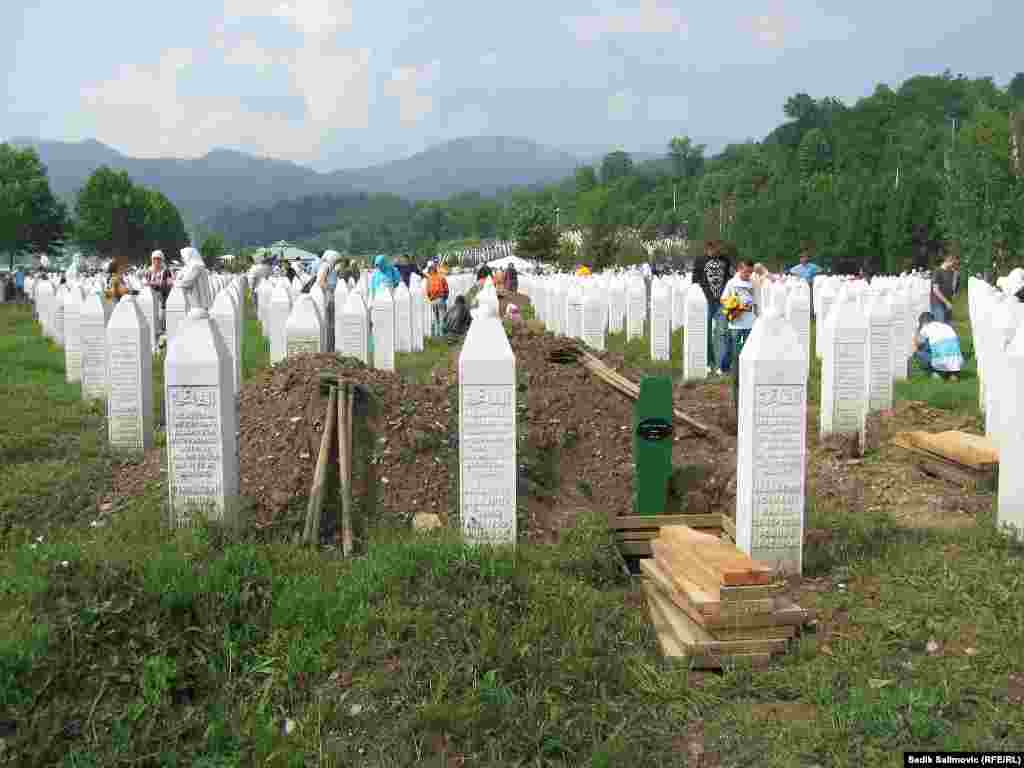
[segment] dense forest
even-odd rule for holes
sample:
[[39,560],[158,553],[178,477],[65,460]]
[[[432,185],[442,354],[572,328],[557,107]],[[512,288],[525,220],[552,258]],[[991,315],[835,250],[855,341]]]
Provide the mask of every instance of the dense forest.
[[685,231],[694,245],[707,238],[724,240],[737,251],[771,265],[791,262],[802,249],[809,249],[819,263],[841,269],[866,268],[890,272],[933,262],[942,246],[958,248],[970,271],[986,269],[994,256],[1018,259],[1024,242],[1024,178],[1011,167],[1011,115],[1024,101],[1024,73],[1003,89],[988,78],[972,79],[947,72],[941,75],[913,77],[895,89],[883,84],[851,107],[834,98],[795,94],[782,106],[786,120],[761,141],[730,145],[713,158],[685,135],[670,139],[664,159],[634,165],[626,152],[611,152],[598,167],[581,166],[571,178],[541,188],[512,190],[489,199],[473,194],[411,204],[393,196],[309,197],[261,210],[226,212],[207,223],[238,247],[289,237],[317,250],[331,247],[357,254],[405,250],[428,256],[456,241],[516,237],[539,245],[532,255],[547,258],[561,257],[556,239],[535,231],[580,227],[585,234],[581,254],[569,254],[600,266],[621,260],[623,230],[634,229],[646,238]]

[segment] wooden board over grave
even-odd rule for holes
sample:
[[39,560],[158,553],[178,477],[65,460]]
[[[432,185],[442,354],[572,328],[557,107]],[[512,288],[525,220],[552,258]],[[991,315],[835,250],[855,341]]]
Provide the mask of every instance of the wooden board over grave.
[[999,454],[997,446],[988,438],[959,431],[948,431],[934,434],[920,431],[898,433],[892,442],[901,447],[910,447],[933,454],[938,457],[976,470],[990,470],[999,464]]

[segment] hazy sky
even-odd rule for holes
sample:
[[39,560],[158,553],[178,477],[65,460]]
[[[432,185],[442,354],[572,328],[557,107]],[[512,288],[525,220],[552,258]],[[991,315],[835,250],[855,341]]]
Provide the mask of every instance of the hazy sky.
[[911,0],[794,0],[690,3],[644,0],[625,3],[447,0],[411,4],[387,0],[149,0],[0,0],[0,66],[7,76],[6,98],[0,101],[0,137],[28,136],[64,140],[95,138],[133,156],[198,156],[218,146],[302,162],[321,170],[363,166],[412,154],[440,141],[467,135],[513,135],[580,152],[598,152],[618,146],[635,151],[661,151],[670,136],[686,133],[718,150],[727,140],[760,139],[783,119],[782,103],[797,91],[854,102],[883,81],[893,86],[916,74],[960,73],[992,77],[1003,87],[1023,66],[1024,0],[978,0],[946,3]]

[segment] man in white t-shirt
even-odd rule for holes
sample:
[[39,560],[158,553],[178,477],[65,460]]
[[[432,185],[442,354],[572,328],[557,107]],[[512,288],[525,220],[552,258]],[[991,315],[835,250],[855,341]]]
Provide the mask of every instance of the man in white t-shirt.
[[737,263],[736,274],[724,285],[721,301],[728,323],[729,332],[721,363],[721,370],[725,373],[733,372],[733,385],[734,407],[738,410],[739,380],[739,357],[753,327],[757,312],[757,308],[752,280],[754,262],[748,259],[740,259]]
[[949,324],[935,320],[931,312],[925,312],[919,316],[919,327],[914,339],[916,351],[915,356],[922,368],[936,379],[946,378],[956,383],[964,361],[956,332]]

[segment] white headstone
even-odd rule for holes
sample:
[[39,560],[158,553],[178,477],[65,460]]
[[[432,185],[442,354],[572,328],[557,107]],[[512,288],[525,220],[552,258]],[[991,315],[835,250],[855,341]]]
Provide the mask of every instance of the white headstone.
[[156,297],[152,288],[144,284],[139,290],[138,296],[136,298],[136,304],[143,316],[146,323],[147,336],[151,349],[155,349],[158,342],[158,325],[159,301]]
[[627,340],[643,337],[647,306],[646,289],[643,279],[638,276],[632,276],[627,282],[627,297],[626,313],[627,329]]
[[165,365],[165,401],[167,413],[167,446],[168,480],[172,525],[181,527],[195,524],[191,514],[193,507],[205,507],[211,521],[237,522],[237,501],[239,492],[238,419],[227,352],[205,309],[190,311],[174,339],[169,343]]
[[322,352],[322,326],[319,310],[313,297],[309,294],[299,294],[286,324],[286,356],[298,354],[314,354]]
[[66,328],[64,341],[66,378],[68,382],[81,381],[81,363],[80,318],[82,305],[84,298],[78,286],[72,286],[65,302],[65,324]]
[[707,378],[708,372],[707,347],[707,301],[703,291],[698,283],[692,283],[687,290],[684,324],[683,381],[703,380]]
[[106,329],[108,398],[107,403],[108,433],[110,445],[116,448],[143,450],[153,445],[153,397],[152,348],[149,329],[133,295],[126,295],[117,303]]
[[663,280],[654,277],[651,288],[650,356],[652,360],[667,361],[671,359],[671,296],[667,286]]
[[424,306],[426,302],[423,282],[413,275],[410,291],[411,333],[411,351],[416,353],[424,350],[425,321]]
[[53,337],[55,341],[59,346],[63,346],[64,342],[65,320],[65,304],[67,299],[68,293],[66,286],[58,286],[54,299],[53,324]]
[[270,363],[274,364],[284,359],[287,353],[286,346],[286,325],[292,309],[291,293],[287,281],[280,281],[274,286],[269,309],[270,331]]
[[909,347],[908,336],[912,337],[913,333],[916,329],[916,322],[911,323],[908,319],[907,303],[909,298],[904,288],[898,287],[890,296],[890,305],[892,316],[892,344],[891,349],[893,358],[892,365],[893,376],[895,381],[907,380],[908,356]]
[[328,315],[328,311],[330,308],[330,303],[324,291],[318,283],[314,283],[308,294],[316,304],[321,322],[321,342],[320,347],[322,351],[327,352],[331,351],[328,344],[328,337],[333,343],[333,328]]
[[382,370],[395,370],[394,356],[395,352],[395,305],[389,290],[377,290],[371,308],[373,347],[373,367]]
[[232,394],[236,395],[240,392],[241,378],[240,358],[241,354],[238,322],[236,308],[229,291],[223,291],[218,292],[214,299],[210,314],[213,326],[220,335],[229,359],[229,364],[232,371]]
[[818,308],[816,314],[816,354],[819,359],[823,359],[823,352],[826,346],[825,336],[829,315],[837,297],[838,289],[835,282],[827,277],[820,280],[821,284],[819,287],[819,280],[815,279],[815,297]]
[[773,307],[758,319],[740,356],[740,384],[738,417],[736,537],[737,546],[756,560],[767,563],[787,575],[800,575],[802,568],[802,552],[805,497],[807,379],[805,353],[792,326]]
[[257,316],[262,328],[263,336],[269,339],[270,335],[270,308],[274,286],[272,279],[263,279],[256,290],[257,298]]
[[583,289],[577,282],[570,285],[566,294],[565,335],[573,339],[582,339],[584,328],[584,304]]
[[1001,412],[1005,426],[999,450],[997,525],[1001,528],[1008,526],[1015,538],[1024,542],[1024,473],[1019,470],[1024,460],[1024,383],[1024,324],[1018,328],[1013,342],[1006,351],[1006,364],[1002,374],[1004,378],[1002,389],[1009,395],[1001,405]]
[[611,279],[609,290],[609,310],[608,333],[620,333],[625,329],[626,302],[626,285],[622,277],[616,276]]
[[400,281],[394,292],[395,343],[395,351],[407,353],[412,351],[412,325],[411,298],[409,290],[404,281]]
[[101,297],[96,293],[90,293],[81,306],[79,317],[79,343],[81,351],[81,371],[82,395],[85,400],[98,399],[105,400],[107,396],[107,384],[106,380],[107,366],[106,317]]
[[516,453],[516,367],[515,358],[503,327],[490,304],[483,306],[468,332],[459,359],[459,398],[460,514],[464,536],[470,543],[515,544],[517,534],[516,515],[517,472]]
[[583,339],[586,344],[593,349],[601,352],[605,351],[605,330],[606,316],[608,304],[601,284],[595,280],[590,282],[585,288],[583,308]]
[[873,291],[867,296],[866,317],[868,327],[866,353],[866,358],[868,393],[868,413],[891,410],[893,406],[892,337],[892,314],[888,296],[881,291]]
[[186,298],[184,293],[180,286],[175,285],[171,290],[166,301],[165,310],[165,332],[169,343],[174,337],[179,326],[184,320],[186,313]]
[[863,447],[866,427],[868,385],[866,363],[868,326],[852,292],[845,291],[840,294],[829,314],[824,337],[828,341],[823,353],[821,384],[820,434],[858,434]]
[[804,354],[804,358],[808,364],[807,371],[808,375],[811,351],[810,318],[810,301],[809,294],[801,286],[797,286],[794,290],[790,291],[786,299],[785,312],[786,319],[795,332]]
[[338,321],[337,330],[339,336],[335,347],[339,355],[358,358],[365,364],[369,364],[369,327],[367,311],[361,296],[358,291],[353,290],[349,293]]

